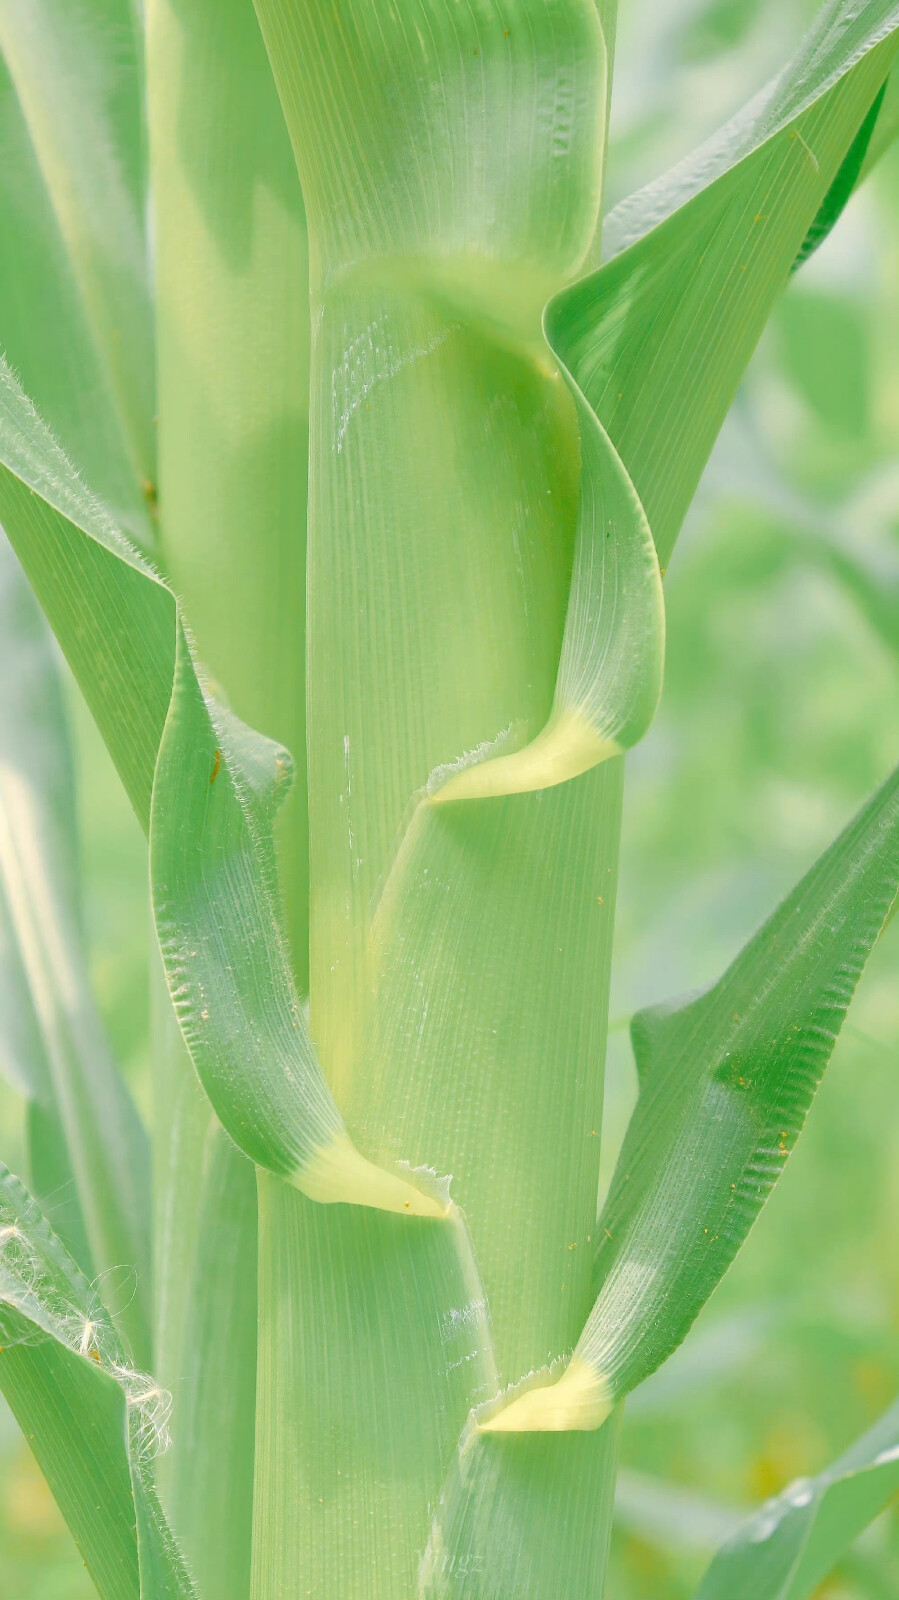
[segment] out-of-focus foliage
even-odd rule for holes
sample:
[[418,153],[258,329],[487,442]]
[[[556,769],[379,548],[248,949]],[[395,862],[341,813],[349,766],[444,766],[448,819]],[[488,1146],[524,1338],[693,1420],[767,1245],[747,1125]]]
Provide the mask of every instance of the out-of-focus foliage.
[[[623,1024],[636,1007],[714,979],[766,912],[821,852],[894,763],[899,688],[899,148],[887,153],[817,256],[794,280],[763,340],[666,579],[669,637],[665,692],[657,721],[628,764],[613,1012]],[[610,1592],[617,1600],[686,1600],[738,1514],[824,1466],[870,1425],[899,1389],[899,1267],[895,1247],[899,1154],[895,1109],[899,1015],[899,923],[896,918],[870,964],[799,1146],[761,1221],[686,1345],[627,1405]],[[670,164],[767,78],[816,9],[815,0],[621,0],[609,176],[609,204]],[[96,984],[109,1031],[143,1102],[147,1074],[146,904],[143,841],[89,717],[75,707],[88,924]],[[93,1589],[42,1481],[4,1411],[0,1415],[0,1600],[87,1600]],[[818,1593],[823,1600],[884,1600],[899,1593],[899,1514],[884,1512]],[[607,1102],[607,1172],[633,1100],[635,1082],[625,1026],[613,1034]]]
[[[628,762],[613,1034],[607,1102],[607,1172],[636,1091],[625,1022],[636,1006],[708,983],[893,763],[899,697],[899,153],[894,146],[879,164],[815,259],[793,280],[767,331],[705,479],[665,583],[669,622],[665,690],[657,722]],[[628,1403],[609,1593],[623,1600],[688,1600],[716,1545],[734,1528],[728,1519],[822,1468],[875,1420],[899,1387],[899,1270],[895,1247],[899,1137],[895,1117],[899,928],[893,923],[870,964],[791,1169],[686,1346]],[[610,169],[613,200],[688,148],[756,83],[816,9],[807,3],[640,4],[622,5]],[[899,1592],[899,1514],[884,1512],[817,1593],[828,1600],[885,1600]]]

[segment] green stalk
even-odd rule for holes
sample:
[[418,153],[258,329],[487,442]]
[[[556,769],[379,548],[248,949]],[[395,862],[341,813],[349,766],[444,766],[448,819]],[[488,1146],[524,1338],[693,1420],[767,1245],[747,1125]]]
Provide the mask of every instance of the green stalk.
[[[310,222],[312,345],[308,600],[311,895],[311,1027],[330,1083],[366,1156],[436,1169],[465,1215],[437,1224],[317,1207],[266,1178],[262,1193],[254,1600],[292,1593],[374,1600],[430,1595],[593,1594],[602,1586],[616,1430],[578,1439],[499,1441],[471,1434],[468,1413],[527,1372],[571,1351],[590,1300],[591,1242],[597,1184],[605,1018],[620,813],[619,761],[555,789],[436,807],[421,803],[425,789],[484,746],[520,749],[544,727],[553,702],[578,514],[580,440],[576,410],[540,331],[544,301],[577,270],[597,223],[604,121],[604,45],[592,4],[481,5],[467,11],[419,3],[402,22],[390,11],[264,2],[258,8],[296,153]],[[474,1515],[466,1500],[473,1481],[483,1485]]]

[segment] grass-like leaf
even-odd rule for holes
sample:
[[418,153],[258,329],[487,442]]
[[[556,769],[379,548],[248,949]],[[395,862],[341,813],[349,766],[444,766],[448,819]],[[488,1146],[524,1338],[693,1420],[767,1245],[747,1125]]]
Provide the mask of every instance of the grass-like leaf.
[[155,1496],[152,1460],[165,1441],[168,1398],[151,1379],[128,1362],[112,1325],[90,1288],[19,1181],[0,1165],[0,1385],[75,1536],[102,1600],[193,1600],[195,1590]]
[[125,0],[8,0],[0,12],[0,48],[13,84],[97,352],[117,407],[135,481],[150,490],[155,479],[154,404],[154,351],[149,262],[145,231],[145,184],[141,97],[141,42],[134,7]]
[[84,951],[78,886],[74,780],[53,640],[14,555],[0,535],[0,888],[12,945],[9,956],[22,977],[19,990],[4,1018],[4,1028],[19,1027],[31,1015],[34,1031],[17,1060],[28,1076],[30,1169],[40,1195],[60,1194],[63,1224],[73,1204],[86,1249],[80,1256],[89,1276],[103,1275],[111,1308],[137,1362],[149,1362],[151,1318],[149,1151],[147,1136],[111,1054],[92,994]]
[[815,1477],[798,1479],[767,1503],[721,1547],[701,1583],[695,1600],[807,1600],[868,1524],[875,1518],[899,1487],[899,1404],[894,1404],[848,1450]]
[[558,1383],[527,1391],[483,1424],[488,1429],[597,1427],[615,1403],[658,1367],[679,1344],[744,1240],[794,1146],[869,954],[899,894],[899,771],[891,777],[769,919],[712,989],[694,999],[637,1013],[631,1026],[641,1089],[598,1228],[599,1294],[568,1368]]
[[721,423],[772,307],[895,58],[899,8],[888,0],[858,6],[853,0],[829,0],[790,65],[705,144],[668,173],[617,206],[604,223],[604,245],[614,259],[571,291],[568,307],[583,389],[627,468],[644,507],[664,569]]
[[[345,1199],[437,1217],[445,1207],[398,1176],[373,1167],[352,1146],[320,1069],[290,973],[272,881],[271,802],[260,797],[275,790],[278,760],[269,741],[231,720],[201,688],[172,593],[121,536],[99,504],[88,494],[11,376],[4,372],[0,421],[0,512],[12,543],[36,589],[141,813],[153,798],[150,833],[153,886],[167,977],[197,1070],[217,1112],[240,1148],[321,1200]],[[190,829],[198,825],[204,842],[198,852]],[[156,721],[165,698],[165,733]],[[161,785],[150,777],[159,755]],[[250,940],[255,961],[244,965]],[[213,995],[231,1005],[206,1004]],[[245,986],[233,981],[243,971]]]

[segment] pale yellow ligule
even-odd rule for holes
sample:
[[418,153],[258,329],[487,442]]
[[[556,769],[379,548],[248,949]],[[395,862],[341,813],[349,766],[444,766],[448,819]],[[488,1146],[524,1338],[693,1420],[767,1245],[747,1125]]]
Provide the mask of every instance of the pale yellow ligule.
[[536,738],[519,751],[479,762],[456,773],[429,798],[432,803],[491,797],[535,791],[554,786],[578,776],[605,760],[621,753],[622,748],[615,740],[602,737],[578,710],[565,710],[553,716]]
[[613,1410],[613,1398],[605,1378],[582,1358],[574,1356],[562,1376],[557,1382],[536,1387],[517,1397],[491,1418],[478,1424],[479,1432],[543,1432],[588,1431],[599,1429]]
[[311,1199],[320,1203],[349,1203],[406,1215],[445,1219],[453,1209],[447,1203],[427,1194],[402,1178],[381,1168],[361,1155],[344,1132],[340,1130],[329,1144],[316,1151],[306,1166],[288,1180]]

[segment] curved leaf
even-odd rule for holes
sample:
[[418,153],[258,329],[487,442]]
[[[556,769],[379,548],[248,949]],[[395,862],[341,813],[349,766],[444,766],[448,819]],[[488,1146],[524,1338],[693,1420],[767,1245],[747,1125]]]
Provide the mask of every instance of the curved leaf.
[[899,1404],[893,1404],[875,1424],[833,1463],[813,1478],[800,1478],[768,1502],[729,1539],[717,1553],[696,1594],[696,1600],[807,1600],[858,1536],[899,1489]]
[[[318,1200],[349,1200],[414,1214],[442,1216],[446,1206],[397,1176],[371,1165],[352,1146],[319,1066],[290,973],[272,885],[271,805],[259,797],[278,770],[274,746],[227,716],[200,687],[173,594],[116,530],[100,504],[88,494],[7,369],[0,376],[0,517],[88,699],[140,816],[149,820],[153,893],[169,987],[199,1074],[221,1120],[241,1148]],[[234,989],[234,973],[246,973],[246,982]]]
[[195,1600],[195,1590],[159,1506],[153,1482],[152,1456],[165,1444],[167,1397],[152,1380],[128,1363],[109,1319],[98,1306],[90,1287],[51,1230],[33,1200],[5,1167],[0,1166],[0,1386],[28,1441],[77,1542],[102,1600]]
[[150,1233],[149,1146],[142,1124],[109,1049],[91,991],[83,946],[74,821],[75,787],[53,641],[14,555],[0,534],[0,895],[13,945],[9,955],[19,975],[18,991],[4,1010],[3,1031],[31,1021],[31,1035],[18,1059],[30,1079],[26,1086],[31,1104],[28,1119],[31,1174],[41,1195],[70,1187],[89,1252],[81,1258],[96,1274],[130,1270],[136,1276],[130,1293],[120,1293],[109,1278],[110,1305],[137,1361],[150,1360]]
[[625,465],[646,512],[663,570],[732,397],[773,305],[889,73],[896,52],[899,9],[893,0],[829,0],[789,66],[704,145],[658,180],[621,203],[604,221],[604,242],[613,259],[569,291],[568,312],[583,388]]
[[696,998],[636,1014],[631,1028],[641,1089],[598,1228],[599,1294],[570,1363],[558,1383],[528,1389],[481,1424],[486,1431],[598,1427],[616,1402],[656,1369],[679,1344],[741,1245],[779,1175],[801,1128],[870,951],[882,930],[899,893],[899,771],[895,772],[709,990]]

